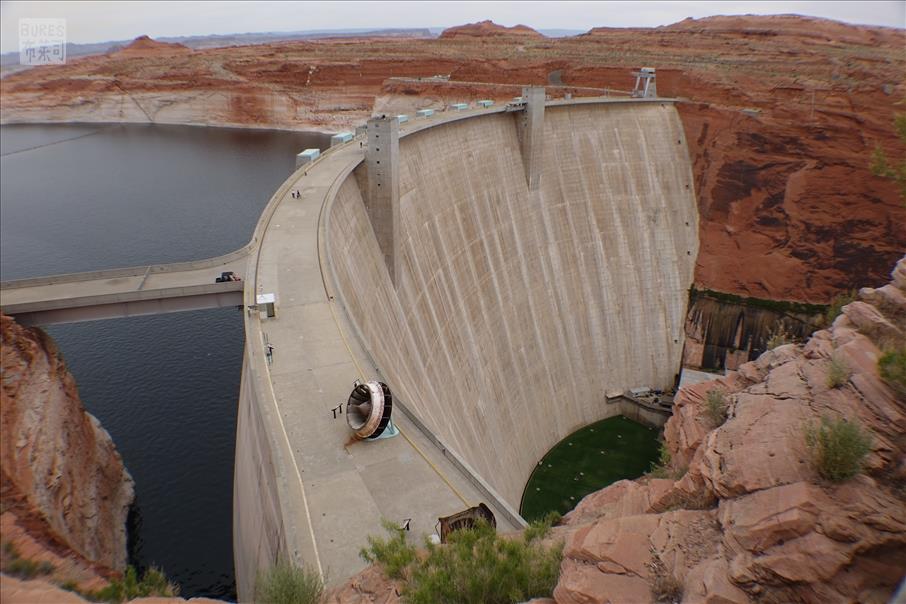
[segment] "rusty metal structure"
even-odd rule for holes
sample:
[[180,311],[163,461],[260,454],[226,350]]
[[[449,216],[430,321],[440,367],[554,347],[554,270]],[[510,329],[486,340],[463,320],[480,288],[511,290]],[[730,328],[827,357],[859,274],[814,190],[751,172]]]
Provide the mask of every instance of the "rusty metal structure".
[[471,528],[480,520],[484,520],[492,527],[496,529],[496,519],[492,511],[483,503],[446,517],[438,518],[439,532],[441,543],[446,543],[449,535],[454,531]]
[[391,391],[387,385],[377,381],[361,382],[356,380],[353,390],[347,401],[346,414],[347,423],[358,438],[374,440],[382,436],[390,424],[393,404]]

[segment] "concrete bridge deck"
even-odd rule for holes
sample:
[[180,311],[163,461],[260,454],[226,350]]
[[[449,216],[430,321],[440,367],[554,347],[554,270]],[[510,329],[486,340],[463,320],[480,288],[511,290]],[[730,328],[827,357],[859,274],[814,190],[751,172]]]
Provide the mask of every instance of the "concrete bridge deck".
[[105,270],[8,281],[0,283],[0,308],[23,325],[49,324],[102,319],[241,305],[244,282],[215,283],[215,279],[223,272],[232,271],[241,277],[247,264],[250,244],[240,249],[222,256],[196,261]]

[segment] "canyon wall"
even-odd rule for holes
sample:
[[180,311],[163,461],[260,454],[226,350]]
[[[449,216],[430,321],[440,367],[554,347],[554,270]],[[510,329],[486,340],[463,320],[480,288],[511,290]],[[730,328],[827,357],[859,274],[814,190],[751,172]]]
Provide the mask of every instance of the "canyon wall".
[[31,534],[57,548],[63,544],[84,559],[108,569],[123,570],[126,564],[126,517],[133,498],[133,482],[109,436],[96,419],[84,410],[74,381],[50,338],[40,330],[21,327],[6,315],[1,315],[3,384],[0,390],[0,418],[3,422],[0,443],[0,466],[4,512],[5,530],[19,523]]
[[514,508],[518,508],[525,483],[536,463],[556,442],[580,427],[615,413],[604,394],[639,386],[671,388],[680,363],[687,296],[697,251],[697,217],[683,132],[675,109],[671,103],[642,102],[547,107],[544,120],[541,182],[538,191],[528,191],[515,114],[499,113],[449,123],[406,136],[400,142],[400,272],[394,289],[372,229],[355,174],[342,183],[328,219],[327,249],[342,301],[391,389],[430,429],[459,454]]
[[[878,360],[886,350],[906,351],[906,257],[895,267],[893,282],[878,289],[865,288],[828,329],[816,332],[805,345],[788,344],[771,350],[722,379],[681,389],[664,435],[673,463],[668,469],[679,479],[644,479],[638,482],[622,481],[585,498],[565,519],[572,531],[567,538],[562,573],[555,595],[558,604],[598,601],[650,602],[670,584],[680,591],[683,602],[842,602],[887,603],[906,572],[906,506],[903,495],[906,484],[906,399],[901,388],[879,376]],[[806,426],[816,426],[824,418],[857,423],[870,436],[870,450],[860,474],[837,484],[819,476],[806,437]],[[716,423],[707,412],[707,392],[720,389],[728,404],[726,421]],[[832,362],[843,363],[849,372],[841,383],[827,381]]]
[[768,304],[756,305],[753,300],[739,301],[716,298],[697,292],[692,296],[685,326],[686,341],[683,358],[683,366],[717,371],[734,370],[740,365],[756,358],[768,349],[773,338],[775,343],[802,342],[823,324],[825,315],[806,312],[811,309],[804,305],[800,310],[795,306],[788,309]]

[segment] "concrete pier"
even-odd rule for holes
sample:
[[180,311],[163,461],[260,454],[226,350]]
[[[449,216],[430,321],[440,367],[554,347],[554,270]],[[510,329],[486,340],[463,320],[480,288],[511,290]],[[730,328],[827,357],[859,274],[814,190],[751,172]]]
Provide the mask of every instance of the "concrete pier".
[[538,190],[541,173],[541,168],[544,125],[545,97],[545,89],[541,87],[525,87],[521,99],[525,104],[525,108],[518,121],[518,134],[527,186],[529,191],[534,191]]
[[367,149],[365,153],[367,184],[368,189],[365,203],[374,233],[376,239],[384,257],[390,280],[395,283],[399,270],[400,196],[399,187],[399,129],[400,123],[397,118],[385,116],[369,120],[367,126]]

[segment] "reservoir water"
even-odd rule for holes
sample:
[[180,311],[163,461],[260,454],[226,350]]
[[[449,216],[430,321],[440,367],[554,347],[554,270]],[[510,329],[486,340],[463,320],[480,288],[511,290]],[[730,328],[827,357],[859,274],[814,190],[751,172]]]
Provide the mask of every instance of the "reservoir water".
[[[0,127],[0,277],[4,280],[78,271],[196,259],[226,253],[246,243],[267,200],[293,169],[295,154],[306,147],[327,147],[330,137],[319,134],[153,125],[16,125]],[[243,345],[242,314],[234,308],[52,326],[46,330],[56,340],[78,384],[83,403],[110,433],[136,483],[136,502],[130,518],[130,562],[140,568],[155,564],[180,586],[183,597],[235,598],[232,550],[232,486],[236,413]]]

